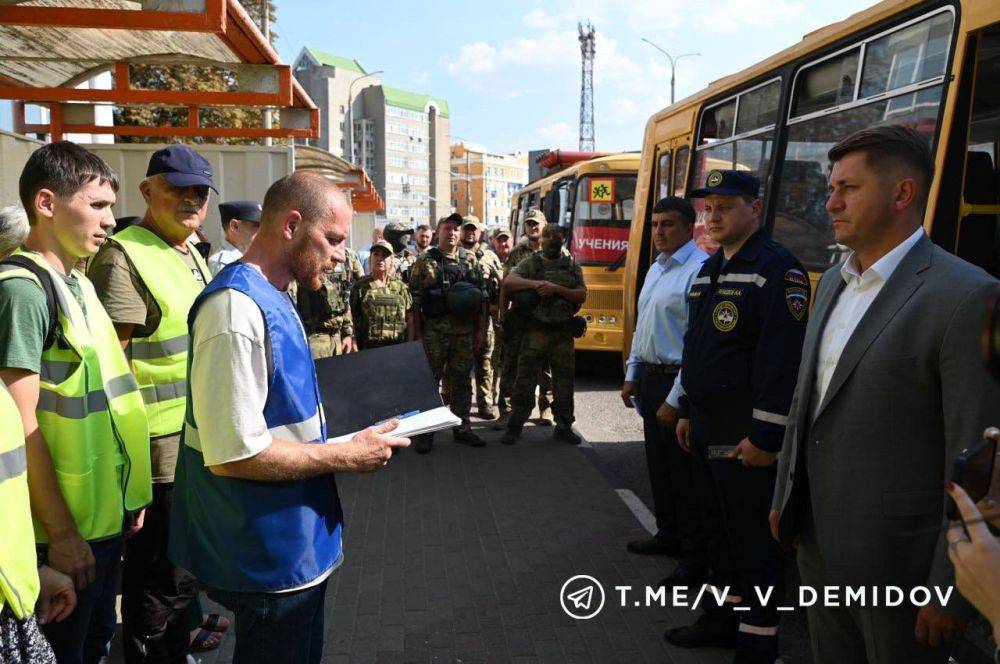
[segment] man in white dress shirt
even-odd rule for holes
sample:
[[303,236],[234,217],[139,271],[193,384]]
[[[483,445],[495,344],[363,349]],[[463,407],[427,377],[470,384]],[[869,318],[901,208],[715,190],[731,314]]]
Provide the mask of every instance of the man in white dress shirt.
[[627,407],[633,407],[633,398],[643,421],[646,457],[658,530],[652,538],[628,542],[628,551],[641,554],[664,554],[683,559],[682,564],[669,579],[668,584],[691,585],[702,582],[704,575],[704,563],[697,544],[697,508],[692,504],[693,494],[690,456],[677,445],[673,424],[665,427],[657,418],[658,411],[665,408],[667,416],[676,419],[676,415],[665,401],[679,371],[688,319],[688,292],[707,254],[694,244],[693,231],[696,218],[693,206],[684,199],[671,196],[659,200],[653,208],[651,219],[651,236],[658,255],[646,274],[638,302],[637,319],[621,397]]

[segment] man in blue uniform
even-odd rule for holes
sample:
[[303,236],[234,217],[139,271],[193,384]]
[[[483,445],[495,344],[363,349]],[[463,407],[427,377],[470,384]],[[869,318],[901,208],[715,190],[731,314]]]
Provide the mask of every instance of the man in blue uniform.
[[667,631],[666,638],[671,644],[688,647],[715,645],[738,648],[733,664],[773,664],[777,654],[778,605],[784,600],[784,559],[779,545],[770,537],[767,518],[775,480],[775,458],[782,442],[801,353],[809,299],[809,279],[801,264],[762,228],[759,179],[746,171],[714,170],[708,174],[705,187],[692,192],[692,197],[702,198],[707,232],[722,249],[705,261],[689,292],[690,318],[684,341],[681,373],[667,401],[678,407],[677,442],[691,453],[713,585],[730,588],[722,608],[706,604],[706,613],[693,625]]

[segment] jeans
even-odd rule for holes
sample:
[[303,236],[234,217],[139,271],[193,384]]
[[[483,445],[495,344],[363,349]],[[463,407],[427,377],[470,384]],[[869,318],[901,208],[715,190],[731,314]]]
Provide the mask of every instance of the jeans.
[[206,592],[210,598],[229,609],[234,615],[236,645],[232,664],[274,664],[278,662],[290,664],[319,664],[322,656],[324,633],[324,603],[327,580],[303,590],[280,593],[260,593],[232,592],[209,588]]
[[42,630],[60,664],[95,664],[108,655],[117,624],[116,607],[116,596],[121,570],[121,556],[123,539],[120,535],[110,539],[90,543],[95,560],[96,581],[77,591],[77,607],[64,621],[43,625]]

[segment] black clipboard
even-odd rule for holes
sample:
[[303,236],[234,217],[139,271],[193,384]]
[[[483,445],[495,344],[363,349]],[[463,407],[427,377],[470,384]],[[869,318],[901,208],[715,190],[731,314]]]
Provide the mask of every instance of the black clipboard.
[[373,424],[415,411],[426,412],[443,406],[437,382],[432,374],[422,342],[416,341],[320,359],[315,362],[320,391],[328,429],[328,437],[333,438],[361,430]]

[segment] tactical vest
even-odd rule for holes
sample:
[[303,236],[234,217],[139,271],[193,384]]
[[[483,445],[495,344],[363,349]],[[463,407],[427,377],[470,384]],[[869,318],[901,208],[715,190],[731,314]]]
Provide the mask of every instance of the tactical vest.
[[360,305],[364,317],[364,321],[355,321],[355,327],[364,326],[364,333],[360,335],[367,343],[382,344],[405,341],[407,326],[404,291],[405,286],[397,280],[391,280],[384,287],[376,285],[373,280],[362,283],[364,290],[361,296]]
[[437,278],[434,284],[424,289],[421,299],[421,313],[428,318],[440,318],[450,313],[447,301],[447,294],[452,285],[459,282],[467,282],[479,287],[469,254],[463,247],[458,248],[458,263],[446,262],[443,252],[436,246],[427,251],[426,255],[437,263]]
[[346,262],[336,262],[331,275],[323,280],[322,286],[316,292],[299,287],[296,298],[298,310],[302,313],[303,322],[310,333],[319,331],[323,329],[339,327],[340,321],[349,311],[349,298],[351,287],[354,283],[354,274]]
[[[161,317],[158,326],[149,336],[133,338],[127,351],[132,369],[146,405],[151,437],[157,437],[178,433],[182,429],[185,405],[187,358],[188,352],[187,315],[192,303],[202,288],[183,259],[158,236],[142,226],[135,225],[128,228],[108,239],[122,249],[160,309]],[[213,275],[190,239],[185,243],[206,285]]]
[[[263,482],[215,475],[205,464],[198,424],[189,403],[178,457],[168,550],[170,559],[210,587],[236,592],[275,592],[307,584],[330,570],[341,559],[342,509],[332,473],[295,481]],[[241,263],[227,265],[195,301],[188,318],[191,328],[201,304],[213,293],[228,288],[248,295],[259,308],[264,318],[269,356],[273,360],[263,415],[269,432],[276,438],[323,444],[327,436],[313,360],[298,316],[288,297],[274,288],[257,270]],[[190,394],[187,399],[212,399],[212,394]]]
[[[577,288],[581,285],[574,269],[574,262],[571,257],[563,255],[556,261],[544,261],[540,253],[536,253],[531,256],[533,278],[551,282],[557,285],[572,289]],[[533,320],[544,325],[559,325],[568,323],[582,306],[558,296],[540,298],[532,313]]]
[[[116,536],[121,532],[125,510],[135,511],[149,504],[152,498],[148,425],[142,398],[123,354],[114,328],[89,280],[79,274],[86,315],[60,276],[37,253],[18,251],[48,272],[55,292],[58,316],[57,341],[44,350],[41,357],[40,390],[36,414],[39,426],[48,446],[60,491],[84,540],[97,540]],[[24,268],[4,265],[0,269],[0,279],[21,278],[30,280],[42,287],[37,277]],[[44,544],[48,539],[45,530],[35,522],[35,541]]]
[[4,553],[0,566],[0,611],[6,605],[10,606],[16,618],[22,620],[33,612],[39,593],[39,580],[27,480],[25,442],[20,414],[13,399],[5,387],[0,386],[0,503],[4,509]]

